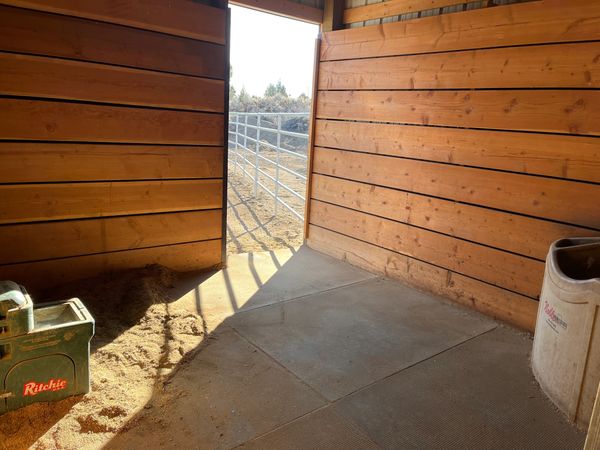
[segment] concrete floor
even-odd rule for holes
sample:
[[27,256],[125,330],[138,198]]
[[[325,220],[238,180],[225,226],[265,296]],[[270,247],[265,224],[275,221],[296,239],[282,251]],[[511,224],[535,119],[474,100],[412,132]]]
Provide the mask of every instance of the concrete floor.
[[[191,277],[175,288],[179,304],[203,315],[208,342],[183,364],[166,387],[120,437],[114,440],[108,448],[141,448],[146,447],[220,449],[238,448],[269,449],[581,449],[585,436],[565,421],[539,390],[529,368],[530,337],[480,315],[389,280],[378,277],[303,247],[298,251],[269,252],[230,256],[228,269],[209,276]],[[160,436],[151,442],[147,436]]]

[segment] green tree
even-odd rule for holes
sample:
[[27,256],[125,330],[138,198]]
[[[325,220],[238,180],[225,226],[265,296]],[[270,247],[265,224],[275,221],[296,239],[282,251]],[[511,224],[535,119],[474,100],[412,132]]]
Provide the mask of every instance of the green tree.
[[247,92],[244,86],[243,85],[238,96],[240,103],[245,104],[249,102],[251,98],[249,94]]
[[289,95],[281,82],[276,84],[271,84],[264,96],[260,96],[250,95],[243,86],[238,93],[234,90],[230,96],[230,111],[235,112],[306,112],[310,111],[311,99],[306,94],[301,94],[296,98]]
[[288,94],[286,89],[280,79],[276,84],[270,83],[267,87],[264,94],[265,97],[275,97],[276,95],[280,95],[284,97],[288,97]]

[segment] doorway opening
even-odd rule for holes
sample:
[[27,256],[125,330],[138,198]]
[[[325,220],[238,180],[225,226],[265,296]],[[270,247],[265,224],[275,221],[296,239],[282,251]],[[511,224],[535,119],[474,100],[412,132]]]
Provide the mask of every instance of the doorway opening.
[[231,9],[231,67],[229,101],[227,230],[227,250],[228,254],[273,250],[282,248],[295,249],[303,243],[309,138],[310,111],[313,80],[315,43],[319,30],[317,25],[233,5]]

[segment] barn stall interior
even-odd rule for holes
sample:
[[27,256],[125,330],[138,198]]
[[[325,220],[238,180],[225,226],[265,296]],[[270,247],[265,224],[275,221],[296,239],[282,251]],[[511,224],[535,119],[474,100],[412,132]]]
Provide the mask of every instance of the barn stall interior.
[[[32,405],[0,415],[0,448],[141,448],[150,445],[171,448],[475,448],[599,448],[600,428],[593,406],[600,377],[600,352],[594,327],[598,298],[597,239],[600,235],[600,2],[593,0],[478,1],[436,0],[341,1],[239,0],[234,3],[321,24],[314,84],[305,222],[305,247],[225,256],[229,20],[227,1],[141,1],[1,0],[0,5],[0,277],[23,285],[36,302],[79,297],[97,321],[90,356],[91,391],[85,395]],[[546,256],[553,241],[576,237],[592,238],[585,246],[585,279],[573,274],[577,286],[591,286],[575,305],[589,306],[579,323],[567,306],[540,307]],[[541,355],[575,366],[564,403],[546,382],[549,374],[531,370],[532,344],[547,327],[574,342],[571,353],[558,345]],[[13,348],[0,334],[0,400],[6,408],[16,394],[6,389]],[[560,258],[568,275],[580,269],[570,258]],[[40,337],[36,348],[57,345]],[[50,383],[41,371],[31,382]],[[578,241],[560,241],[557,251]]]

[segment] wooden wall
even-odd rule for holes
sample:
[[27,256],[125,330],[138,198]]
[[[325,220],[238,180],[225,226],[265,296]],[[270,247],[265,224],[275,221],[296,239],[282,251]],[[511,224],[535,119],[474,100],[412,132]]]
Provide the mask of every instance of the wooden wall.
[[34,289],[104,272],[159,263],[177,270],[193,270],[221,265],[223,258],[224,123],[228,77],[227,10],[187,0],[146,0],[142,1],[1,0],[0,11],[0,279],[12,279]]
[[553,240],[568,236],[600,236],[600,2],[583,0],[545,0],[325,33],[321,43],[311,182],[308,245],[378,273],[382,273],[449,298],[529,330],[533,331],[547,248]]
[[343,28],[353,28],[413,19],[476,9],[537,0],[344,0],[345,8],[343,15]]

